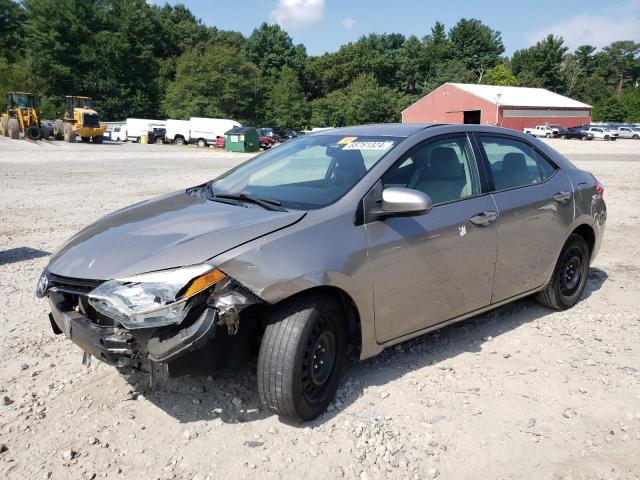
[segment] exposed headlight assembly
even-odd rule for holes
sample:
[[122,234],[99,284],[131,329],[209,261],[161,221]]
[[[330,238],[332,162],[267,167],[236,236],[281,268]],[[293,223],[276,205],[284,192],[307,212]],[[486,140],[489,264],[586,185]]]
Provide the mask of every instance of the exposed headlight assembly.
[[119,322],[126,328],[131,329],[154,327],[181,323],[192,306],[191,298],[207,289],[226,277],[224,273],[207,264],[201,264],[169,270],[154,272],[107,281],[89,293],[89,303],[99,312]]

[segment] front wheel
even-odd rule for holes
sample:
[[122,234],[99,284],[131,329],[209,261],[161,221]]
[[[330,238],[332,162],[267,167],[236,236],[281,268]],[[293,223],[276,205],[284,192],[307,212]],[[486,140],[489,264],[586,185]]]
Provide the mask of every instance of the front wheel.
[[203,148],[207,146],[207,142],[203,139],[199,139],[197,142],[197,146],[200,148]]
[[173,144],[181,146],[185,144],[185,142],[184,138],[180,137],[176,137]]
[[588,245],[582,236],[572,233],[564,246],[557,262],[551,279],[547,285],[537,296],[538,303],[557,310],[565,310],[574,306],[578,301],[583,292],[587,282],[590,259],[590,253]]
[[322,293],[313,293],[284,302],[275,308],[271,323],[267,326],[261,344],[258,361],[257,378],[259,396],[264,405],[279,416],[296,421],[308,421],[323,413],[335,396],[344,359],[347,344],[344,315],[333,297]]
[[157,137],[155,140],[155,144],[156,144],[160,145],[164,143],[163,138],[161,137]]
[[559,137],[563,140],[566,140],[567,138],[567,136],[565,135],[561,135],[561,137]]

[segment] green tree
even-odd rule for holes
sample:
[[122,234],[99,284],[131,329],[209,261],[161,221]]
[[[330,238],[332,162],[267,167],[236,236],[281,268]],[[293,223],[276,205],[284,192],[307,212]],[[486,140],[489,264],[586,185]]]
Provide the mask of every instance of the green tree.
[[418,84],[422,78],[422,75],[425,69],[423,63],[424,59],[423,50],[423,46],[419,39],[414,34],[406,39],[399,52],[399,74],[402,81],[402,87],[407,93],[414,94],[418,93]]
[[22,41],[24,30],[24,23],[26,19],[26,13],[19,2],[11,0],[0,0],[0,57],[4,57],[11,62],[17,60],[23,51],[22,47],[23,43]]
[[301,129],[309,126],[309,109],[305,95],[300,85],[296,72],[292,68],[284,66],[275,83],[267,95],[266,120],[267,124],[277,128],[286,128]]
[[594,121],[603,122],[620,122],[624,121],[627,115],[627,112],[624,104],[618,96],[611,96],[597,102],[593,105],[592,117]]
[[511,62],[512,69],[517,78],[520,85],[534,87],[543,87],[554,91],[561,92],[565,91],[562,73],[562,62],[567,49],[562,38],[553,35],[549,35],[542,40],[538,42],[533,46],[527,49],[516,51],[513,56]]
[[635,76],[639,73],[637,70],[637,60],[640,53],[640,43],[628,40],[626,41],[617,41],[604,48],[602,53],[610,70],[611,75],[614,79],[616,91],[620,94],[630,80],[635,80]]
[[316,100],[313,105],[312,121],[314,125],[333,126],[358,125],[372,123],[384,123],[398,121],[400,112],[399,107],[402,96],[386,86],[380,86],[374,76],[370,74],[361,74],[352,81],[347,88],[332,92],[324,98]]
[[504,52],[504,48],[500,33],[483,24],[480,20],[463,18],[459,20],[455,26],[449,32],[449,38],[452,45],[453,58],[464,63],[467,69],[471,70],[476,75],[478,83],[482,83],[484,73],[498,63],[500,55]]
[[517,86],[518,82],[516,78],[508,67],[503,64],[500,64],[495,67],[487,72],[484,77],[483,83],[490,85],[511,86]]
[[247,60],[253,63],[259,67],[264,74],[272,74],[277,72],[285,66],[291,67],[297,72],[301,72],[306,56],[306,48],[302,45],[295,46],[291,38],[287,32],[283,31],[279,25],[270,25],[263,23],[260,27],[256,28],[246,42],[244,49],[244,54]]
[[624,121],[628,122],[636,123],[640,122],[640,87],[637,87],[625,89],[620,99],[624,107],[626,114]]
[[191,116],[214,117],[225,117],[244,122],[255,120],[255,98],[256,86],[259,81],[259,72],[253,64],[240,60],[236,50],[227,46],[214,46],[202,45],[183,54],[177,62],[175,79],[168,84],[166,93],[162,104],[163,110],[170,118],[187,119]]

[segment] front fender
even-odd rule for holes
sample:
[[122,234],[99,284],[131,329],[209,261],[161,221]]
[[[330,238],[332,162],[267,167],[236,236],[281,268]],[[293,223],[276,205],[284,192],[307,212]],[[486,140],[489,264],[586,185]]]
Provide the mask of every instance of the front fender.
[[324,215],[320,212],[316,215],[310,214],[296,224],[251,242],[210,260],[212,264],[242,284],[266,302],[274,304],[306,290],[318,287],[332,287],[340,289],[353,300],[360,319],[362,343],[361,348],[361,359],[380,353],[382,348],[375,342],[372,277],[367,270],[367,240],[364,226],[354,226],[352,211],[336,216]]

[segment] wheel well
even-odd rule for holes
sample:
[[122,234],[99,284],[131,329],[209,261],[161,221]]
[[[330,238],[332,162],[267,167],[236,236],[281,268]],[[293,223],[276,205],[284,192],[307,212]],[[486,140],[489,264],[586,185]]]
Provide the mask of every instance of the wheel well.
[[361,348],[361,325],[360,316],[356,305],[350,295],[340,288],[331,286],[318,286],[299,292],[294,295],[281,301],[289,300],[295,297],[308,294],[312,292],[325,292],[333,296],[343,312],[347,321],[349,336],[349,345],[358,349],[358,354]]
[[593,229],[589,225],[583,224],[574,229],[573,234],[577,234],[583,237],[588,244],[590,253],[592,254],[595,243],[595,233]]

